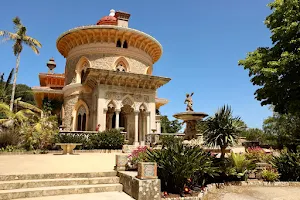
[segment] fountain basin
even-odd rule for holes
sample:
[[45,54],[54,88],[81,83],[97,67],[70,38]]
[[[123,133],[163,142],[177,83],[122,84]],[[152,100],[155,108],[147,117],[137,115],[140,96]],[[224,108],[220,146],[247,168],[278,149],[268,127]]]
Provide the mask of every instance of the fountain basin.
[[208,116],[208,114],[202,112],[198,112],[189,111],[185,112],[182,112],[174,114],[173,117],[186,121],[192,121],[190,120],[195,121],[202,120],[204,118]]

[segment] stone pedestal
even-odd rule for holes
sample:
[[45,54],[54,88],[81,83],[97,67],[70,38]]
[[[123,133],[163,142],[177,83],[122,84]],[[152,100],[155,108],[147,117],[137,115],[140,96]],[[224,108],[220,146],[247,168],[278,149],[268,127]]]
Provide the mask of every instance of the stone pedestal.
[[267,169],[267,168],[271,167],[271,164],[265,163],[256,163],[256,166],[255,171],[256,169],[255,175],[256,179],[262,179],[262,171]]
[[128,155],[124,154],[126,155],[122,154],[124,155],[116,155],[116,163],[115,170],[118,171],[125,171],[125,168],[128,161]]
[[193,120],[188,120],[190,121],[185,121],[186,123],[186,127],[184,132],[185,136],[184,139],[189,140],[197,138],[196,134],[198,133],[196,129],[197,121]]
[[142,179],[157,179],[157,163],[153,162],[139,162],[138,165],[138,173],[137,178]]
[[161,194],[160,196],[161,190],[161,184],[160,179],[155,179],[143,180],[136,178],[137,172],[121,171],[123,172],[118,172],[118,175],[120,179],[120,182],[123,186],[123,191],[132,197],[137,200],[160,200],[161,198]]

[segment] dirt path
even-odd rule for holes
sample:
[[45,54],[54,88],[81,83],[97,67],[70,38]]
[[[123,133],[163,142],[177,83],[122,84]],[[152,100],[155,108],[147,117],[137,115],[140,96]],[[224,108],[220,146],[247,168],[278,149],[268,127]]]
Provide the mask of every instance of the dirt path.
[[231,187],[226,187],[223,189],[219,189],[212,193],[209,193],[204,200],[300,200],[300,187],[258,187],[254,186],[250,187],[236,186],[229,186]]

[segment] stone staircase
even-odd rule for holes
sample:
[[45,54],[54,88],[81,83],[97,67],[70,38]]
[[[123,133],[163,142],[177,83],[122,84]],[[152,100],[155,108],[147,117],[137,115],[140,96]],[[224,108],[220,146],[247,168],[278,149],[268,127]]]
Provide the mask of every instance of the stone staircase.
[[0,175],[0,200],[19,199],[24,198],[48,196],[64,195],[73,194],[94,193],[105,192],[122,192],[123,186],[119,182],[119,177],[116,176],[116,172],[97,172],[93,173],[68,173],[46,174],[35,174],[13,175]]

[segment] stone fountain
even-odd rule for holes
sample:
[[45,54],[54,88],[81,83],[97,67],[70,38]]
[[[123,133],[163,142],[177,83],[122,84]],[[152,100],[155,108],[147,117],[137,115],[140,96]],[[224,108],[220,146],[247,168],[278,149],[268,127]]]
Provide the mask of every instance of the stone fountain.
[[186,95],[186,98],[184,103],[187,104],[186,111],[187,112],[182,112],[174,114],[173,117],[174,117],[178,119],[183,120],[183,124],[186,123],[186,127],[184,132],[185,136],[184,140],[190,140],[198,137],[195,135],[198,133],[196,128],[197,122],[208,116],[206,113],[200,112],[195,112],[193,109],[193,102],[192,97],[194,93],[192,93]]

